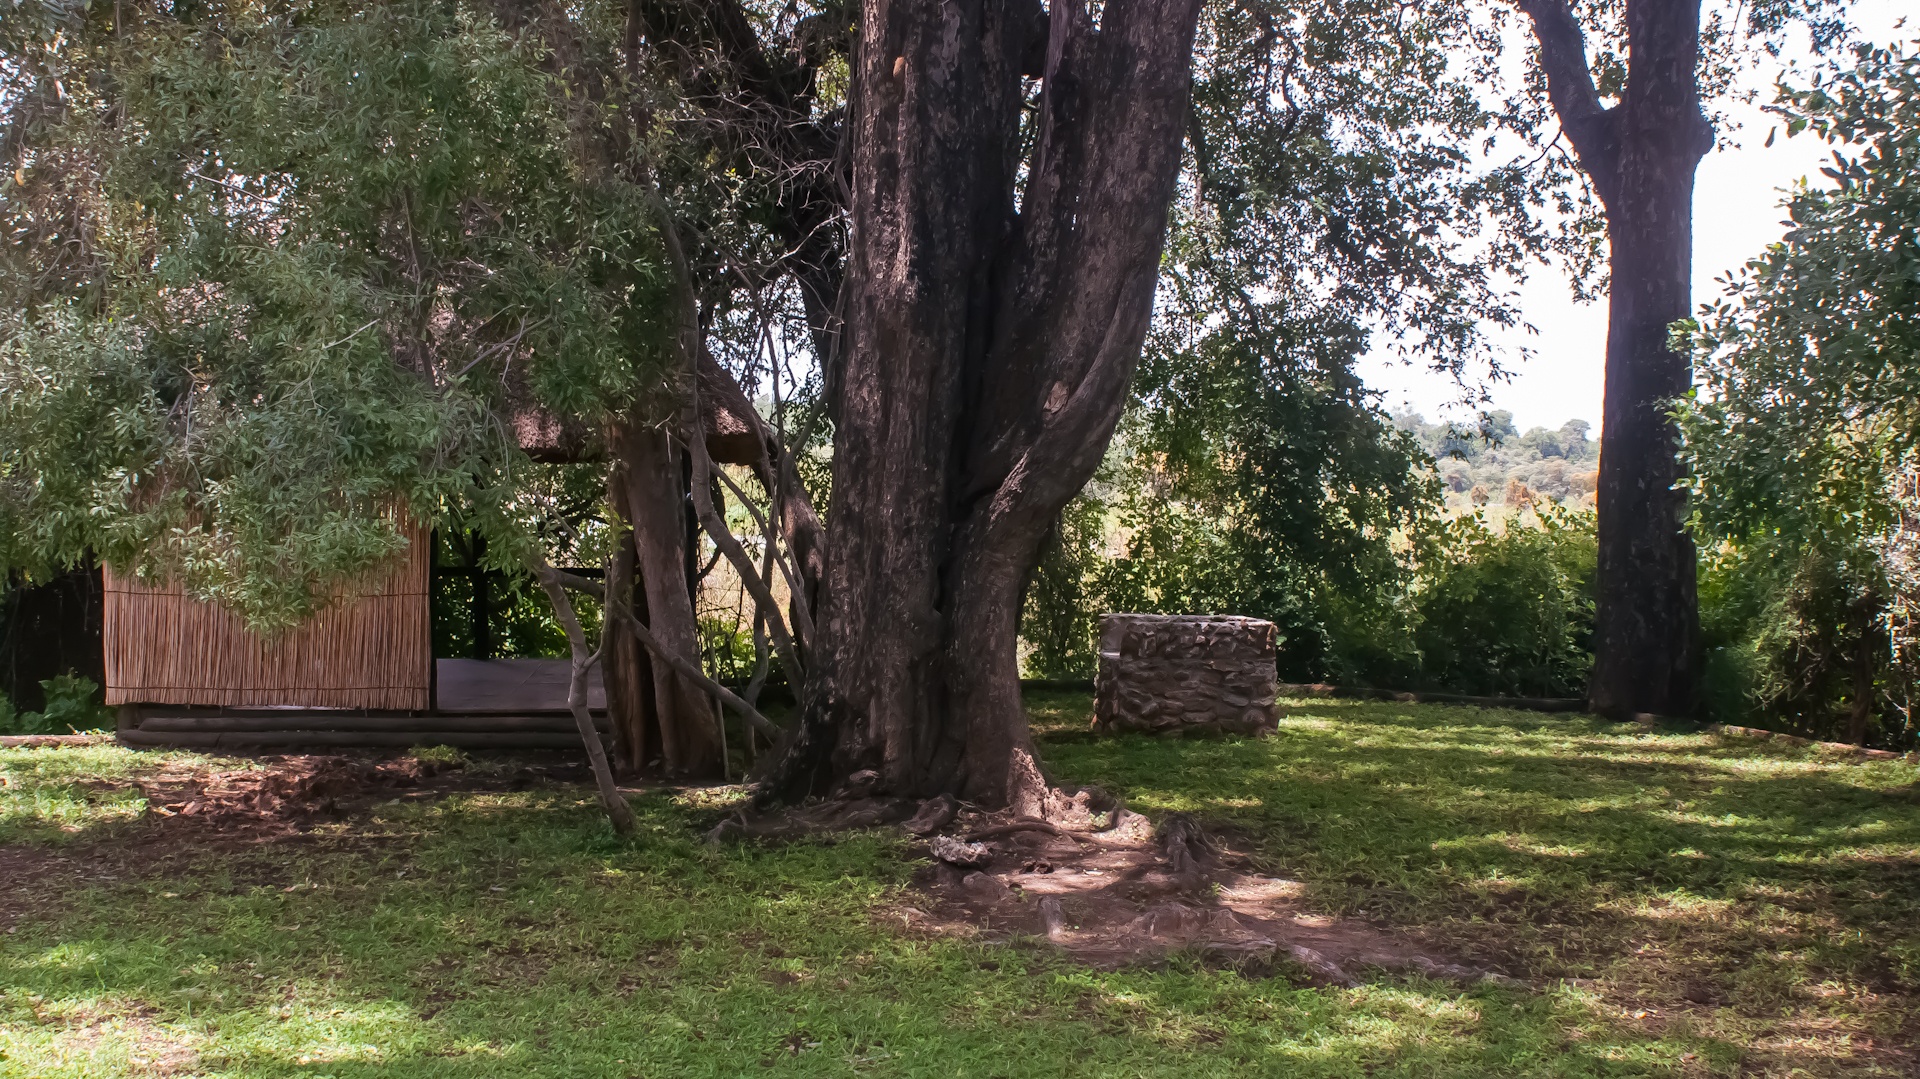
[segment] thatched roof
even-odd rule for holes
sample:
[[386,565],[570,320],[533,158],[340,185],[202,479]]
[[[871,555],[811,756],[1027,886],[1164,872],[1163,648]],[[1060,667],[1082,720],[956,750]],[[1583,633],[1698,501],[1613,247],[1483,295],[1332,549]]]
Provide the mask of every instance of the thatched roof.
[[[700,395],[708,452],[715,463],[749,465],[758,462],[763,425],[733,378],[710,359],[702,365]],[[530,405],[514,413],[513,424],[520,447],[536,460],[555,464],[601,460],[606,453],[603,433],[592,425],[573,419],[564,420],[537,406]]]

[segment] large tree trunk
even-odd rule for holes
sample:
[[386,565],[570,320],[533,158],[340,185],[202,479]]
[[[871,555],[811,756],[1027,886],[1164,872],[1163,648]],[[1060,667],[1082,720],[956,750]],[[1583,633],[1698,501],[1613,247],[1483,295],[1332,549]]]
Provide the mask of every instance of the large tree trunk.
[[[698,628],[687,582],[687,535],[682,463],[665,431],[637,424],[626,424],[614,431],[611,448],[618,464],[613,481],[622,495],[615,503],[623,509],[632,528],[638,582],[645,601],[645,621],[661,646],[697,665],[699,660]],[[688,679],[656,664],[650,670],[659,740],[657,751],[667,774],[679,776],[715,777],[721,774],[720,746],[713,705],[707,693]]]
[[[952,792],[981,803],[1036,810],[1045,793],[1019,696],[1016,638],[1020,598],[1048,525],[1096,468],[1120,414],[1149,319],[1185,117],[1197,0],[1108,0],[1097,31],[1084,8],[1065,0],[1044,16],[1036,6],[975,0],[936,4],[879,0],[864,7],[854,73],[852,229],[826,572],[801,727],[769,786],[787,797],[823,790],[855,770],[877,770],[883,788],[905,796]],[[1019,213],[1015,212],[1025,74],[1044,79]]]
[[[655,679],[652,658],[624,620],[615,614],[609,624],[607,653],[601,661],[607,711],[613,736],[615,765],[625,775],[642,772],[658,752],[661,742]],[[650,619],[643,588],[637,587],[637,562],[630,532],[610,559],[605,600],[610,609],[624,601],[643,624]],[[616,489],[614,503],[626,519],[624,494]]]
[[1696,77],[1699,55],[1699,0],[1629,0],[1626,11],[1629,41],[1628,80],[1619,104],[1603,109],[1586,59],[1583,33],[1564,0],[1519,0],[1533,22],[1554,108],[1607,213],[1611,254],[1611,283],[1599,483],[1595,663],[1588,694],[1591,708],[1604,714],[1649,713],[1682,714],[1692,710],[1699,660],[1695,549],[1685,526],[1686,498],[1679,486],[1678,434],[1667,410],[1691,386],[1691,358],[1668,348],[1670,325],[1691,314],[1691,211],[1695,168],[1713,142],[1712,130],[1701,110]]
[[1663,155],[1622,176],[1637,189],[1608,215],[1612,274],[1598,489],[1598,552],[1594,667],[1589,688],[1590,707],[1603,714],[1636,713],[1685,714],[1691,710],[1698,663],[1695,547],[1686,529],[1687,506],[1678,456],[1678,434],[1668,410],[1691,387],[1691,359],[1668,348],[1669,326],[1690,314],[1690,221],[1695,155]]

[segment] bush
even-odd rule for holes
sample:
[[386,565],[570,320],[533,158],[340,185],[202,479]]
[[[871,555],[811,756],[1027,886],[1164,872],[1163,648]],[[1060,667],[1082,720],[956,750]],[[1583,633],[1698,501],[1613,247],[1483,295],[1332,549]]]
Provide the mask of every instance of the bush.
[[1445,523],[1429,541],[1410,604],[1423,687],[1467,693],[1536,696],[1583,696],[1592,661],[1593,597],[1597,547],[1593,515],[1546,507],[1535,516],[1535,527],[1524,527],[1517,519],[1502,531],[1493,530],[1479,513]]
[[1889,587],[1881,555],[1872,548],[1790,543],[1777,535],[1750,542],[1720,542],[1702,553],[1700,596],[1704,658],[1700,705],[1706,717],[1718,722],[1757,725],[1817,738],[1906,746],[1914,742],[1911,678],[1890,637]]
[[1398,544],[1355,545],[1354,552],[1374,556],[1371,565],[1355,558],[1339,572],[1283,561],[1236,532],[1233,524],[1162,505],[1129,520],[1132,530],[1123,555],[1104,557],[1098,517],[1071,511],[1047,549],[1029,592],[1022,627],[1027,674],[1043,677],[1087,677],[1093,672],[1097,615],[1102,611],[1243,614],[1275,621],[1282,636],[1277,668],[1283,681],[1329,681],[1394,688],[1420,688],[1489,695],[1582,696],[1590,668],[1596,543],[1593,514],[1548,505],[1497,530],[1480,514],[1429,524]]
[[70,672],[40,682],[47,703],[44,711],[15,712],[12,702],[0,695],[0,734],[32,735],[73,733],[111,729],[114,725],[112,712],[99,702],[99,686],[90,679]]

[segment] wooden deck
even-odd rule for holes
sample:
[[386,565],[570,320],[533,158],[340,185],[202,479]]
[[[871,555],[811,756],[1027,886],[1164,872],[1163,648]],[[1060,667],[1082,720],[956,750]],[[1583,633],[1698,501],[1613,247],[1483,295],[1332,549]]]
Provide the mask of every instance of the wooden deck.
[[[484,660],[436,659],[436,712],[455,715],[514,714],[566,711],[570,662],[562,659],[512,659]],[[605,693],[598,664],[589,674],[588,705],[593,712],[605,710]]]
[[[566,706],[570,668],[567,660],[529,659],[488,660],[438,659],[435,664],[437,709],[426,711],[284,706],[206,707],[143,704],[122,706],[118,737],[127,744],[210,749],[273,749],[445,745],[472,748],[580,750],[582,744],[574,721]],[[604,689],[597,668],[589,678],[589,705],[604,736],[607,730]]]

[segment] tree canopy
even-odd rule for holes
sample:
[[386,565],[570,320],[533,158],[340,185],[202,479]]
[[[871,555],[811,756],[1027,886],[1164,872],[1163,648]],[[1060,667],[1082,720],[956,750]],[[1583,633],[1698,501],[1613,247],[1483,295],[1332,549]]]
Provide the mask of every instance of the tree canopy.
[[531,411],[596,418],[665,383],[662,259],[652,207],[615,167],[604,119],[538,37],[510,34],[478,8],[405,2],[224,9],[170,18],[139,8],[78,14],[20,52],[8,129],[13,174],[1,206],[10,236],[0,280],[8,299],[0,377],[0,528],[10,565],[40,566],[91,550],[111,562],[182,579],[267,627],[295,620],[403,543],[402,515],[431,523],[451,504],[503,507],[525,470],[513,422]]

